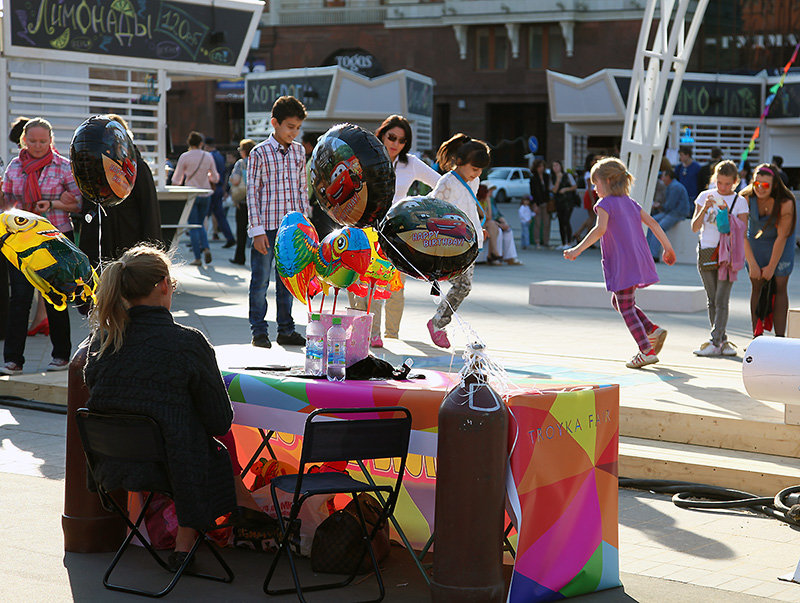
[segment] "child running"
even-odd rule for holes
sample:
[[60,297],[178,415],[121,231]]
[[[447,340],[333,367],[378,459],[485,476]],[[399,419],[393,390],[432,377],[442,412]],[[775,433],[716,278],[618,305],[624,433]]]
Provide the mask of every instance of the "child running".
[[[477,195],[480,174],[490,164],[490,150],[485,142],[473,139],[466,135],[459,133],[443,143],[438,150],[436,158],[441,168],[450,170],[439,179],[430,196],[451,203],[464,212],[470,219],[476,232],[478,247],[482,248],[484,235],[479,214],[479,206]],[[450,278],[451,289],[440,303],[434,316],[427,324],[431,338],[435,345],[442,348],[450,348],[450,343],[444,327],[450,323],[452,315],[470,292],[474,270],[474,264],[461,274]]]
[[648,225],[664,248],[663,258],[666,265],[673,265],[676,259],[675,253],[665,233],[654,219],[629,195],[634,178],[618,158],[608,157],[600,160],[591,167],[591,180],[600,199],[593,208],[597,215],[597,222],[578,245],[562,252],[566,259],[573,260],[600,239],[603,271],[607,289],[612,292],[612,306],[620,312],[640,351],[625,365],[629,368],[641,368],[659,361],[657,354],[663,346],[667,334],[666,330],[652,323],[635,303],[635,290],[659,282],[654,262],[649,250],[641,224]]

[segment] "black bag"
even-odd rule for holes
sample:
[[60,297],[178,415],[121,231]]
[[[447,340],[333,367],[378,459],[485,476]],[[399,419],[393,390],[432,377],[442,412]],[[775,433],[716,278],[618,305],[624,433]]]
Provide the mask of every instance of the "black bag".
[[[360,563],[356,572],[363,575],[372,568],[369,552],[365,547],[354,500],[342,510],[337,511],[324,520],[316,529],[311,547],[311,561],[312,571],[320,573],[352,574],[355,566]],[[373,496],[363,493],[358,496],[369,532],[373,529],[380,515],[381,505]],[[385,521],[372,540],[372,544],[376,559],[380,562],[389,555],[390,549],[388,525]]]
[[719,269],[719,263],[718,259],[719,255],[719,249],[718,246],[713,248],[698,248],[698,269],[702,271],[711,271]]

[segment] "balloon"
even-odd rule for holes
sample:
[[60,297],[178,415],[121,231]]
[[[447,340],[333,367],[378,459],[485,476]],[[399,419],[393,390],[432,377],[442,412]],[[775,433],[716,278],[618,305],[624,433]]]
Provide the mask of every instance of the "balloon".
[[0,214],[0,250],[13,266],[17,267],[31,284],[42,293],[43,298],[58,310],[63,310],[68,302],[94,300],[94,293],[97,287],[97,277],[87,256],[45,218],[19,209],[11,209]]
[[306,305],[309,292],[309,284],[316,274],[316,268],[313,260],[319,245],[319,240],[315,227],[299,212],[290,212],[283,219],[276,235],[275,249],[276,269],[280,277],[293,296]]
[[136,154],[133,143],[123,126],[105,115],[95,115],[82,123],[75,131],[70,147],[70,156],[72,172],[83,197],[104,207],[111,207],[120,203],[130,194],[136,180]]
[[320,138],[312,154],[310,172],[311,184],[321,207],[333,220],[342,225],[362,227],[377,225],[389,209],[394,195],[395,174],[384,145],[370,132],[352,124],[341,124],[333,127]]
[[324,238],[320,245],[314,260],[319,278],[337,288],[347,288],[358,279],[359,275],[364,273],[369,266],[371,250],[368,238],[362,229],[346,227],[329,234]]
[[363,229],[370,243],[371,251],[370,262],[366,271],[360,275],[359,282],[354,284],[349,290],[359,296],[364,297],[368,296],[370,288],[378,287],[373,296],[378,299],[385,299],[390,296],[389,292],[384,290],[397,272],[395,268],[386,257],[379,244],[377,231],[372,227]]
[[478,254],[477,238],[474,226],[465,213],[450,203],[430,197],[410,197],[391,207],[378,230],[382,250],[398,270],[418,279],[444,280],[462,273],[473,263]]

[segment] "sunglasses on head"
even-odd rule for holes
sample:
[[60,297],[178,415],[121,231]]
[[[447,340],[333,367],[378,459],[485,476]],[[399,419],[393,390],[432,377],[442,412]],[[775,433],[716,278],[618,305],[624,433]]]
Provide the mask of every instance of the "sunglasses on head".
[[772,183],[758,181],[754,181],[753,183],[753,187],[759,189],[765,190],[770,188],[771,184]]
[[157,287],[162,281],[166,279],[168,283],[171,287],[172,291],[176,291],[178,282],[176,278],[168,276],[165,276],[157,282],[153,287]]
[[406,140],[404,137],[397,137],[395,134],[391,133],[387,133],[386,135],[389,141],[392,142],[397,142],[400,144],[405,144]]

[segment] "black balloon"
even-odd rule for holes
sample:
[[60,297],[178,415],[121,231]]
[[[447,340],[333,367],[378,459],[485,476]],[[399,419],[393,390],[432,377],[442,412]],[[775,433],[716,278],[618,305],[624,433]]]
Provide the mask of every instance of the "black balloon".
[[83,122],[75,131],[70,147],[70,156],[72,172],[83,197],[104,207],[111,207],[120,203],[130,194],[136,180],[136,154],[133,142],[123,126],[105,115],[95,115]]
[[338,224],[357,227],[376,226],[390,207],[394,195],[395,174],[384,145],[369,131],[352,124],[341,124],[333,127],[320,138],[312,154],[310,170],[311,183],[320,206]]
[[397,269],[415,278],[433,280],[445,280],[462,273],[474,262],[479,252],[475,228],[467,215],[453,204],[431,197],[408,197],[392,207],[386,215],[378,230],[382,250]]

